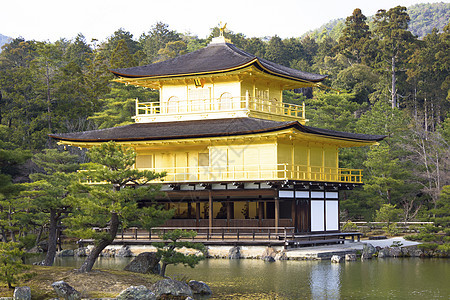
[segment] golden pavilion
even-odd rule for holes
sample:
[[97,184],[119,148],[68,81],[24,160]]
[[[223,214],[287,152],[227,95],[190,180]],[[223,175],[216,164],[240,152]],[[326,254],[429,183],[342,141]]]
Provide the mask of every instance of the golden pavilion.
[[61,144],[87,148],[112,140],[134,148],[137,154],[135,168],[159,172],[166,171],[168,175],[160,182],[164,195],[156,200],[176,210],[174,218],[166,222],[165,226],[182,228],[223,227],[276,228],[289,227],[298,233],[316,233],[339,232],[339,210],[340,192],[362,184],[362,170],[339,168],[339,148],[375,145],[385,136],[349,133],[311,127],[306,125],[305,106],[283,103],[283,91],[306,87],[319,87],[326,76],[304,72],[286,67],[255,56],[236,47],[221,35],[213,40],[207,47],[169,60],[143,66],[111,70],[119,82],[159,90],[160,102],[143,102],[136,100],[135,124],[99,130],[50,135]]

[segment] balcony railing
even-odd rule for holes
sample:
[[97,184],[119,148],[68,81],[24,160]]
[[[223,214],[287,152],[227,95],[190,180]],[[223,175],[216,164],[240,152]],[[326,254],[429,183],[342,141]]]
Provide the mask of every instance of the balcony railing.
[[[188,183],[203,182],[251,181],[280,180],[315,181],[321,182],[362,183],[362,169],[333,168],[325,167],[308,166],[284,164],[277,164],[275,165],[242,165],[226,166],[178,167],[156,168],[140,168],[140,170],[147,170],[159,173],[166,172],[166,176],[157,182],[171,183],[175,183],[190,182]],[[86,183],[91,184],[104,184],[107,182],[97,182],[90,180],[87,176]],[[78,172],[88,172],[85,169]]]
[[163,168],[148,168],[144,169],[158,172],[166,172],[166,176],[161,181],[169,183],[190,182],[241,181],[264,180],[288,180],[311,181],[330,182],[353,183],[362,183],[362,169],[350,169],[336,168],[281,164],[276,165],[251,165],[219,166]]
[[305,105],[297,105],[285,103],[275,100],[269,100],[243,96],[245,97],[215,98],[196,100],[170,100],[166,102],[140,102],[136,99],[136,117],[154,116],[163,115],[174,115],[200,113],[217,112],[250,111],[278,115],[295,118],[305,119]]

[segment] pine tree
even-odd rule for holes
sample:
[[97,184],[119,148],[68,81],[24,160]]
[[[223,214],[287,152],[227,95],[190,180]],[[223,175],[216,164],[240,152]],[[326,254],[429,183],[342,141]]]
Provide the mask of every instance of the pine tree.
[[399,71],[405,67],[408,57],[415,45],[416,39],[408,30],[408,24],[410,20],[409,16],[406,11],[406,7],[398,6],[387,10],[379,10],[376,14],[374,20],[374,30],[375,38],[378,43],[379,50],[377,57],[377,65],[380,71],[390,75],[391,79],[391,102],[392,108],[399,107],[398,100],[398,79]]
[[29,269],[29,266],[23,264],[22,259],[24,255],[24,251],[20,249],[18,244],[13,242],[6,243],[0,243],[0,281],[7,282],[8,288],[12,289],[15,287],[11,286],[19,281],[17,280],[28,278],[30,274],[22,274],[22,271]]
[[147,209],[142,210],[138,208],[138,200],[151,200],[158,191],[159,186],[147,184],[152,180],[160,178],[165,175],[147,171],[140,171],[134,168],[136,154],[133,149],[111,142],[89,149],[88,155],[92,162],[83,165],[87,170],[81,173],[82,179],[87,179],[99,183],[93,185],[79,184],[77,188],[78,194],[73,201],[77,203],[69,221],[71,234],[81,238],[93,238],[96,244],[79,270],[83,272],[89,272],[103,249],[112,243],[116,236],[120,226],[125,227],[132,225],[149,225],[161,224],[170,216],[170,212],[156,209],[151,210]]
[[341,51],[352,61],[357,63],[361,63],[363,58],[365,45],[368,41],[370,37],[369,27],[366,22],[367,19],[365,15],[362,14],[361,10],[358,8],[353,11],[352,16],[347,17],[345,23],[345,27],[342,32],[342,34],[338,41],[338,46]]
[[71,203],[68,196],[72,182],[77,179],[74,172],[78,169],[77,156],[71,155],[67,152],[61,152],[55,149],[48,149],[43,152],[35,154],[32,160],[43,171],[39,173],[30,174],[33,183],[26,184],[27,190],[20,194],[31,202],[36,212],[40,213],[40,217],[43,218],[45,223],[49,224],[48,249],[44,261],[41,263],[46,266],[52,266],[57,248],[57,227],[60,222],[69,212],[71,207]]
[[[198,234],[194,231],[189,231],[178,229],[176,229],[160,236],[161,239],[165,241],[160,243],[152,243],[157,249],[157,255],[161,260],[162,264],[161,268],[160,275],[165,277],[166,267],[171,264],[182,264],[186,266],[190,266],[192,268],[200,262],[204,257],[203,253],[206,247],[201,243],[193,243],[182,239],[191,239]],[[183,248],[198,250],[201,253],[185,254],[178,251]]]

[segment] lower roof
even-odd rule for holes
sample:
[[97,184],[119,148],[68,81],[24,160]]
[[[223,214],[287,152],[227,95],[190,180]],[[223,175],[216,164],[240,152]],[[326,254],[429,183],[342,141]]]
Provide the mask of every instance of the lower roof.
[[149,141],[179,139],[200,138],[234,136],[271,132],[285,129],[294,128],[302,132],[325,137],[338,138],[371,142],[378,142],[386,137],[383,135],[373,135],[343,132],[312,127],[303,125],[296,121],[286,121],[284,122],[251,118],[231,118],[229,119],[220,119],[168,122],[148,123],[136,123],[129,125],[97,130],[70,133],[54,134],[49,134],[50,137],[60,141],[77,142],[96,142],[119,141]]

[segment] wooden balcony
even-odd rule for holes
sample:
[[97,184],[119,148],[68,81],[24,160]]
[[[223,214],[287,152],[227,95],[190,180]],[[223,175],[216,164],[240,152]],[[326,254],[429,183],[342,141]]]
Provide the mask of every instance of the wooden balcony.
[[242,117],[252,116],[255,117],[264,117],[270,119],[284,121],[296,120],[304,124],[306,119],[305,116],[305,104],[301,105],[297,105],[285,103],[275,100],[262,99],[245,96],[245,97],[216,98],[189,100],[182,100],[162,102],[140,102],[136,99],[136,122],[162,122],[186,120],[192,120],[208,118],[215,119],[219,118]]
[[144,169],[159,172],[166,172],[167,175],[162,179],[163,182],[168,183],[193,182],[212,182],[255,181],[290,180],[324,182],[353,183],[358,184],[362,183],[362,169],[333,168],[284,164],[278,164],[276,165],[246,165],[220,166],[194,167],[158,168]]

